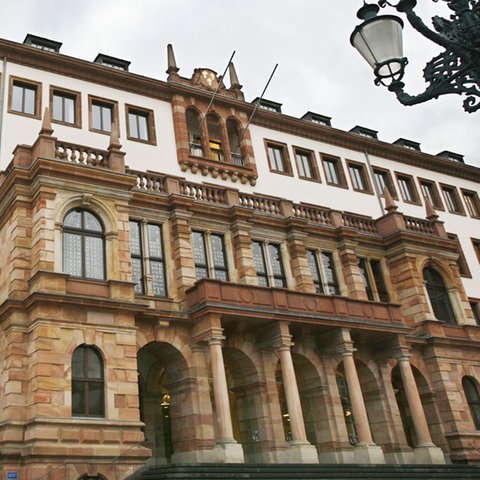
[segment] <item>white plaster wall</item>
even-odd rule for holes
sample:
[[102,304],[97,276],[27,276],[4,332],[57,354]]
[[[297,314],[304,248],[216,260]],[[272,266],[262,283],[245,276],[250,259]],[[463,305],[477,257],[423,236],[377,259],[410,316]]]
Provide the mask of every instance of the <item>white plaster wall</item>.
[[[345,160],[351,160],[368,165],[365,152],[355,151],[253,125],[250,130],[258,173],[258,181],[254,187],[229,180],[225,181],[180,170],[177,159],[171,105],[167,102],[97,84],[34,69],[25,66],[8,63],[6,69],[2,140],[0,155],[0,168],[4,169],[11,160],[11,153],[17,144],[33,144],[41,127],[41,120],[14,114],[8,113],[8,87],[10,74],[42,83],[42,112],[49,103],[50,85],[81,92],[82,124],[79,128],[53,123],[54,135],[60,140],[102,149],[107,149],[110,136],[89,131],[88,102],[89,94],[118,102],[120,141],[126,154],[126,163],[130,168],[142,171],[151,170],[182,177],[197,183],[206,182],[236,188],[242,191],[281,197],[297,202],[304,202],[340,210],[378,217],[384,213],[375,194],[367,194],[353,191]],[[480,267],[470,238],[480,239],[480,220],[443,211],[437,211],[447,230],[458,235],[472,274],[472,279],[463,279],[469,296],[480,298]],[[401,164],[369,154],[371,165],[389,169],[399,195],[399,191],[394,172],[400,172],[415,177],[417,191],[421,195],[418,177],[434,180],[444,203],[439,184],[443,183],[478,192],[478,184],[408,165]],[[154,113],[156,134],[156,146],[127,140],[125,104],[151,109]],[[270,172],[265,146],[265,139],[287,144],[293,175],[292,177]],[[299,179],[294,156],[293,146],[314,151],[322,183]],[[345,189],[327,185],[320,161],[320,152],[340,157],[349,188]],[[421,218],[425,218],[425,206],[407,204],[400,198],[397,202],[400,211],[405,214]],[[370,182],[374,188],[373,179],[370,175]],[[464,201],[459,189],[460,200]]]

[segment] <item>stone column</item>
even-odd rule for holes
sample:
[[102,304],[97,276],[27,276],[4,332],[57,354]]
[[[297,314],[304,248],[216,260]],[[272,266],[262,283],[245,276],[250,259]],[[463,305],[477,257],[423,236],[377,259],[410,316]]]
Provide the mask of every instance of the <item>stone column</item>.
[[353,350],[349,350],[345,349],[342,353],[346,380],[356,428],[360,445],[369,445],[374,444],[372,437],[365,405],[357,372],[353,356]]
[[348,329],[339,329],[339,333],[340,341],[337,345],[338,352],[342,354],[346,381],[359,442],[354,449],[354,458],[356,463],[377,464],[382,464],[386,462],[382,448],[374,443],[372,436],[365,404],[363,397],[360,383],[353,355],[354,351],[353,343]]
[[[308,442],[306,432],[301,404],[300,396],[290,349],[292,345],[289,334],[281,333],[275,348],[279,356],[286,400],[289,417],[292,436],[292,440],[287,456],[287,463],[318,463],[318,454],[316,448]],[[288,330],[288,324],[282,324],[279,328],[284,331]]]
[[206,339],[209,346],[210,354],[215,408],[218,430],[218,438],[216,442],[216,453],[214,459],[215,462],[224,463],[243,463],[244,459],[243,450],[241,445],[237,444],[233,436],[233,431],[227,382],[222,350],[222,342],[224,337],[217,335],[213,335]]
[[410,364],[408,355],[402,354],[398,359],[398,363],[401,374],[404,389],[407,401],[412,418],[417,439],[418,444],[414,450],[415,458],[417,463],[445,463],[443,452],[433,444],[418,390]]
[[290,350],[290,346],[284,343],[278,347],[283,381],[289,417],[293,443],[308,443],[305,429],[304,420],[299,393]]
[[226,375],[222,352],[222,345],[223,337],[210,337],[207,341],[210,349],[211,365],[213,384],[214,397],[219,438],[220,442],[234,442],[231,416]]

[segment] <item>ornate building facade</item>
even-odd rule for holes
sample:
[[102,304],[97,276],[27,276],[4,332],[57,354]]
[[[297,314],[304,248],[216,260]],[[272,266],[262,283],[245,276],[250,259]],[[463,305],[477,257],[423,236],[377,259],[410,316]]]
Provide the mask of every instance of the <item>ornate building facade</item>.
[[180,76],[171,46],[168,50],[167,82],[130,73],[126,61],[101,55],[92,63],[60,54],[60,43],[28,35],[23,45],[1,39],[0,224],[0,365],[0,469],[26,479],[124,479],[143,466],[167,463],[380,463],[403,464],[480,463],[480,204],[478,196],[480,171],[450,151],[435,155],[422,152],[418,143],[403,138],[392,144],[378,140],[377,132],[358,126],[347,132],[332,128],[329,118],[309,111],[301,120],[281,113],[281,104],[260,99],[247,103],[232,63],[229,88],[210,68],[196,69],[189,78]]

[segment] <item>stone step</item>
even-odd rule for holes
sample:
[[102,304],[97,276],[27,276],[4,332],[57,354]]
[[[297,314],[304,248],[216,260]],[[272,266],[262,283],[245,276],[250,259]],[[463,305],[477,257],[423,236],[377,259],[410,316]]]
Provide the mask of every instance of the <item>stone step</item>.
[[169,465],[146,468],[129,477],[127,480],[283,480],[293,480],[297,479],[306,480],[348,480],[353,479],[372,480],[403,479],[414,480],[419,479],[430,480],[445,479],[464,480],[471,479],[480,480],[480,467],[468,465],[326,465],[286,464],[257,465],[252,464],[200,464],[196,465]]

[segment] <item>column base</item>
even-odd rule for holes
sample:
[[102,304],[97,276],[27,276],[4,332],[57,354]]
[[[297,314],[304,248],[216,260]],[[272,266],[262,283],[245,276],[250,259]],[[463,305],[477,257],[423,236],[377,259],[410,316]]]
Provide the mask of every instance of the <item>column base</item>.
[[323,452],[319,451],[319,463],[324,464],[351,464],[355,463],[355,460],[353,451],[343,451]]
[[418,464],[444,464],[446,463],[444,454],[440,448],[432,444],[430,445],[425,445],[419,446],[414,448],[414,452],[415,462]]
[[214,463],[244,463],[244,454],[243,450],[242,445],[235,442],[218,442],[214,448],[213,453],[215,458]]
[[192,464],[199,463],[244,463],[244,455],[242,446],[235,442],[226,442],[224,443],[217,443],[215,447],[211,450],[200,450],[175,453],[172,455],[171,462],[174,463]]
[[298,443],[292,442],[285,453],[287,463],[309,463],[318,464],[319,460],[318,453],[316,447],[308,443]]
[[398,451],[390,453],[384,453],[385,461],[388,464],[392,464],[397,465],[408,464],[408,465],[416,463],[414,455],[413,450],[407,451]]
[[356,463],[365,464],[385,464],[385,457],[383,451],[381,447],[374,444],[361,444],[354,447],[354,458]]

